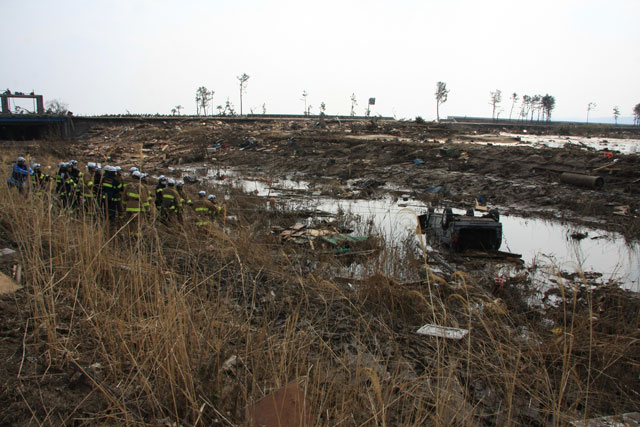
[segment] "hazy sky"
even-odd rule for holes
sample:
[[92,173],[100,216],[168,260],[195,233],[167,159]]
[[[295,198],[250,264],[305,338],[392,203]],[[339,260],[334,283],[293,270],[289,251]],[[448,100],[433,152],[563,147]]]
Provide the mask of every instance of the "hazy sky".
[[0,46],[0,88],[44,94],[46,100],[56,98],[66,103],[75,114],[166,113],[180,103],[186,113],[195,113],[195,90],[202,85],[215,91],[213,105],[223,104],[227,97],[239,109],[238,75],[249,74],[244,111],[262,112],[264,102],[268,113],[303,113],[302,91],[306,89],[313,114],[324,100],[329,114],[349,114],[351,93],[358,98],[357,114],[363,114],[368,97],[378,98],[372,113],[401,118],[436,118],[434,91],[438,80],[448,83],[449,99],[442,107],[441,115],[491,116],[488,93],[499,88],[503,94],[501,118],[510,116],[510,94],[550,94],[557,98],[553,119],[585,119],[588,102],[598,103],[591,117],[612,115],[613,105],[619,105],[623,116],[631,116],[633,107],[640,99],[640,0],[534,0],[451,0],[429,1],[408,0],[242,1],[167,1],[159,0],[23,1],[0,0],[1,31]]

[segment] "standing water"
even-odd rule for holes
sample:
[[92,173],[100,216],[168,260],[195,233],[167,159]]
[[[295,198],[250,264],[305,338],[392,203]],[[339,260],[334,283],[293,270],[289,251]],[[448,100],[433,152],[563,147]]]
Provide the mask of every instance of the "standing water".
[[[502,215],[503,236],[501,250],[520,254],[527,265],[548,265],[565,272],[592,272],[599,273],[603,282],[618,281],[623,287],[640,293],[640,244],[636,242],[629,243],[619,234],[555,221]],[[319,209],[334,214],[340,211],[359,216],[360,224],[372,223],[388,242],[398,242],[417,228],[417,215],[425,212],[428,208],[422,202],[408,199],[400,200],[389,197],[371,200],[359,199],[341,199],[304,196]],[[237,179],[244,189],[259,196],[276,195],[291,189],[298,190],[308,190],[309,184],[304,181],[282,180],[273,185],[263,180]]]

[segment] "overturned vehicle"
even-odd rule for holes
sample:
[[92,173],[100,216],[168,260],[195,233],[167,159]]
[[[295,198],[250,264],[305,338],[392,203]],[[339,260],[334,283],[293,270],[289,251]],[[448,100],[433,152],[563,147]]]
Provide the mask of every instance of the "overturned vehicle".
[[428,212],[417,217],[423,234],[426,234],[432,243],[441,243],[457,251],[463,251],[469,249],[488,251],[497,251],[501,245],[502,237],[502,227],[498,210],[492,209],[487,214],[480,216],[474,216],[474,209],[469,209],[464,215],[454,214],[451,208],[446,208],[440,213],[436,213],[433,208],[429,208]]

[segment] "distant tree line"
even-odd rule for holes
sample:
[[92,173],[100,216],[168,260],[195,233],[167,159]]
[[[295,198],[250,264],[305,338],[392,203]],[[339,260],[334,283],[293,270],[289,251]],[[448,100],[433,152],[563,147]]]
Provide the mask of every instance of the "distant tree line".
[[[513,119],[516,104],[520,101],[520,105],[516,112],[520,121],[550,121],[552,113],[556,105],[556,100],[554,96],[547,94],[525,95],[521,97],[514,91],[510,96],[511,102],[509,120]],[[212,100],[215,92],[201,85],[196,91],[196,115],[207,115],[209,111],[213,114]],[[437,81],[435,94],[436,103],[436,120],[440,121],[440,108],[448,99],[449,90],[446,83],[442,81]],[[501,90],[490,91],[489,103],[492,108],[492,120],[497,120],[503,111],[500,105],[503,99]],[[240,88],[240,115],[243,115],[243,95],[246,91],[247,82],[250,76],[245,73],[237,77]],[[228,97],[225,104],[216,106],[219,115],[236,115],[235,109]],[[312,106],[308,104],[308,92],[304,89],[301,100],[304,104],[304,115],[311,115]],[[640,125],[640,103],[633,108],[634,120],[634,125]],[[350,97],[351,104],[350,115],[355,117],[355,108],[357,104],[356,96],[353,92]],[[617,126],[620,113],[620,106],[613,106],[613,116]],[[587,109],[587,124],[589,121],[590,112],[596,108],[596,102],[589,102]],[[184,107],[178,105],[171,109],[172,115],[179,115]],[[326,104],[321,101],[320,108],[321,113],[326,112]],[[266,104],[262,103],[262,113],[266,115]],[[49,110],[62,110],[58,104]],[[251,108],[252,115],[255,109]]]
[[[520,108],[520,115],[519,113],[520,120],[527,121],[525,120],[534,121],[534,115],[537,121],[550,121],[552,112],[555,109],[556,101],[554,96],[548,94],[544,95],[523,95]],[[519,96],[514,92],[512,95],[512,103],[516,102]]]
[[[556,101],[554,96],[547,94],[545,95],[524,95],[521,102],[519,114],[520,120],[524,120],[534,121],[534,116],[537,121],[543,120],[550,121],[551,115],[556,106]],[[436,85],[435,100],[436,98],[436,113],[437,121],[440,121],[439,113],[441,105],[446,102],[448,98],[449,90],[445,82],[438,81]],[[492,108],[492,120],[497,120],[503,109],[499,107],[502,102],[502,94],[501,90],[497,89],[495,91],[491,91],[489,103]],[[520,97],[515,91],[511,96],[512,103],[509,116],[510,121],[515,107]]]

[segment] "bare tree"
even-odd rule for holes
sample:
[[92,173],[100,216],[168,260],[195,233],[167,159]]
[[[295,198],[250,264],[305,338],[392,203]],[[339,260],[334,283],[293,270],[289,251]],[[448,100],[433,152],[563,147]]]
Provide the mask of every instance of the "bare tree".
[[230,98],[227,98],[223,112],[223,115],[227,115],[234,116],[236,115],[233,105],[229,99]]
[[354,93],[353,92],[350,98],[351,102],[351,105],[350,116],[355,116],[355,108],[357,105],[357,101],[356,97]]
[[525,120],[528,115],[528,109],[531,102],[531,97],[528,95],[524,95],[522,98],[521,108],[520,112],[520,116],[521,120]]
[[546,114],[546,121],[550,121],[551,114],[553,110],[555,107],[555,97],[552,96],[548,94],[547,94],[541,98],[541,103],[543,111],[543,121]]
[[586,123],[589,123],[589,119],[590,111],[595,110],[595,109],[597,106],[598,105],[594,102],[589,102],[587,110],[587,118]]
[[519,98],[517,93],[515,92],[513,92],[511,96],[512,102],[511,110],[510,111],[509,120],[513,119],[512,118],[512,115],[515,104],[518,100]]
[[215,92],[213,90],[209,91],[206,87],[202,86],[197,89],[196,93],[197,113],[198,115],[202,114],[206,116],[207,114],[207,109],[209,104],[212,99]]
[[243,93],[246,93],[246,88],[247,82],[250,77],[250,76],[245,73],[244,72],[241,76],[237,76],[238,81],[239,79],[240,93],[240,114],[242,117],[243,111]]
[[440,105],[446,102],[448,98],[448,95],[449,91],[446,86],[446,83],[438,80],[437,85],[436,91],[435,93],[437,109],[437,120],[439,123],[439,109]]
[[63,115],[68,113],[68,105],[60,100],[54,99],[46,102],[46,113],[56,115]]
[[618,118],[620,115],[620,110],[618,106],[614,106],[613,109],[613,114],[616,126],[618,123]]
[[640,103],[636,104],[633,110],[634,116],[634,124],[636,125],[640,125]]
[[176,106],[175,107],[175,108],[177,112],[178,115],[181,115],[181,111],[184,107],[182,105],[178,105]]
[[262,106],[262,114],[265,115],[267,110],[266,107],[266,103],[263,103]]
[[530,121],[533,121],[533,117],[536,111],[537,111],[539,115],[540,107],[540,102],[542,97],[539,95],[534,95],[534,96],[530,98]]
[[324,101],[322,103],[321,101],[320,107],[320,111],[323,113],[325,113],[326,109],[326,105]]
[[492,120],[495,120],[496,107],[499,105],[502,100],[501,90],[495,90],[497,91],[490,92],[490,100],[489,104],[492,105]]
[[304,90],[303,89],[301,101],[302,99],[304,102],[304,115],[308,115],[307,100],[308,94],[306,90]]

